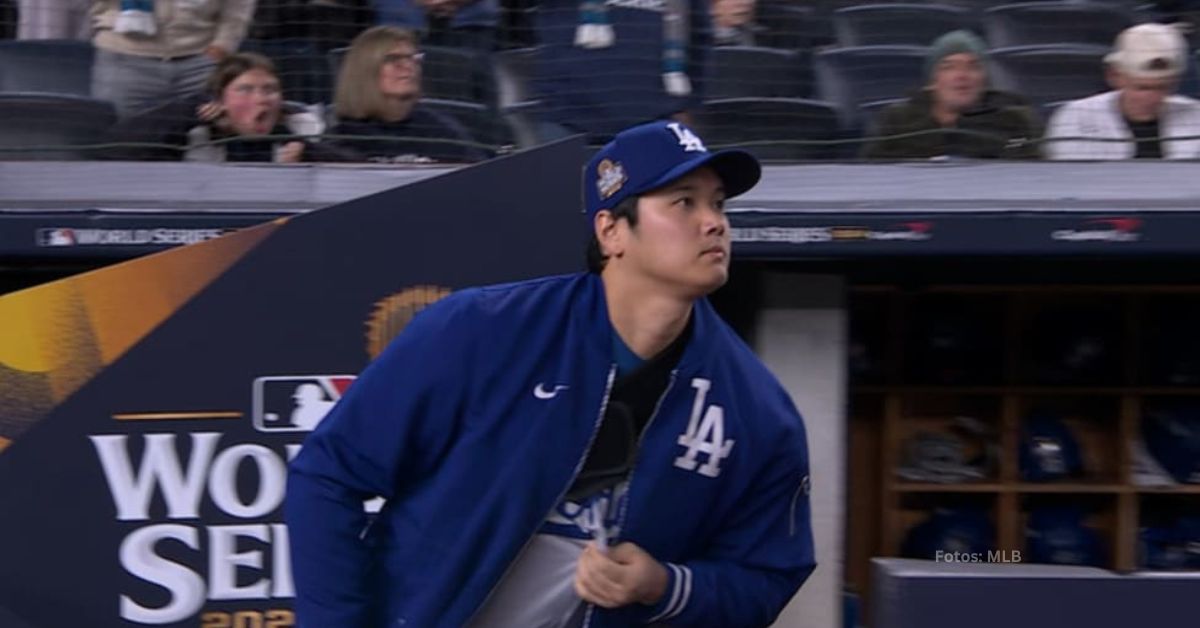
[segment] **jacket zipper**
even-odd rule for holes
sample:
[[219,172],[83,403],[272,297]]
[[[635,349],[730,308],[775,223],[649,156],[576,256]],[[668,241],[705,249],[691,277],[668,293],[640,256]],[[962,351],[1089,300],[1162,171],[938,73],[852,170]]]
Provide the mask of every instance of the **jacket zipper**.
[[494,594],[498,586],[508,575],[520,557],[532,542],[537,531],[566,495],[585,463],[603,420],[615,379],[617,365],[612,363],[608,372],[605,390],[597,417],[594,423],[592,432],[587,444],[575,467],[574,471],[571,477],[561,490],[551,506],[551,511],[541,518],[536,527],[531,530],[517,555],[506,567],[501,576],[465,622],[463,626],[469,626],[478,614],[485,606]]
[[[617,528],[623,534],[625,521],[632,492],[632,481],[636,473],[639,460],[640,462],[643,441],[650,428],[653,424],[666,397],[671,390],[677,378],[678,369],[673,369],[666,386],[657,401],[650,417],[638,438],[635,452],[634,463],[626,483],[625,499],[618,517]],[[581,628],[589,628],[596,605],[589,603],[583,623]]]

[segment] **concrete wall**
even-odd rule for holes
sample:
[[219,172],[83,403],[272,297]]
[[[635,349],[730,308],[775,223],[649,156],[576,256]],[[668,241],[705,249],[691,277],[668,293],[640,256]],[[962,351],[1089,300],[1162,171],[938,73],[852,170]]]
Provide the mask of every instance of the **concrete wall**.
[[846,403],[845,363],[847,330],[844,282],[841,277],[780,273],[771,273],[765,279],[765,303],[756,325],[755,349],[789,392],[805,420],[808,435],[812,485],[813,530],[818,563],[817,569],[783,613],[776,625],[781,628],[840,628],[843,572]]

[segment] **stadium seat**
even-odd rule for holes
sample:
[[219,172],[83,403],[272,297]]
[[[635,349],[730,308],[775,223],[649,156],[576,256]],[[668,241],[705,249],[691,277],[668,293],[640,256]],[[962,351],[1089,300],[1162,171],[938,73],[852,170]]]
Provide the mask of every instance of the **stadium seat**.
[[996,88],[1020,94],[1038,106],[1052,102],[1077,99],[1110,90],[1106,80],[1103,60],[1109,48],[1072,46],[1059,46],[1030,46],[995,49],[990,52],[991,60],[992,83]]
[[506,50],[492,54],[493,73],[497,86],[497,105],[501,108],[513,106],[530,100],[533,96],[532,85],[533,75],[538,49],[533,47]]
[[422,106],[454,118],[465,128],[475,141],[490,146],[502,146],[513,142],[512,135],[503,121],[495,116],[493,110],[482,104],[469,102],[442,99],[422,98],[420,102]]
[[326,55],[328,68],[334,79],[335,91],[336,89],[336,83],[341,71],[341,66],[348,48],[344,47],[331,49]]
[[975,25],[971,12],[961,7],[932,4],[887,3],[855,6],[839,9],[833,13],[833,22],[838,44],[843,47],[885,45],[911,45],[926,46],[945,33],[961,29],[973,29]]
[[531,47],[536,45],[536,22],[539,3],[535,0],[507,0],[500,5],[500,22],[497,34],[497,46],[502,50]]
[[724,46],[715,48],[710,52],[705,95],[710,99],[753,97],[803,97],[809,95],[812,86],[801,81],[801,70],[808,66],[800,52],[752,46]]
[[[115,111],[111,103],[78,96],[37,93],[0,93],[0,159],[10,161],[43,160],[72,160],[100,156],[77,146],[102,143],[107,131],[116,121]],[[36,147],[47,147],[40,150],[31,150]]]
[[833,104],[838,108],[843,126],[852,127],[859,123],[859,106],[865,103],[902,97],[919,88],[924,82],[924,65],[928,51],[926,47],[910,46],[865,46],[861,47],[827,49],[816,53],[814,62],[819,98]]
[[14,41],[0,41],[0,92],[39,92],[90,97],[93,56],[93,48],[90,42],[70,40],[18,40]]
[[755,20],[762,28],[761,32],[756,33],[754,43],[759,46],[793,50],[810,50],[816,47],[832,44],[834,40],[832,22],[827,14],[811,6],[797,4],[788,0],[763,0],[757,3]]
[[529,148],[539,145],[543,139],[539,137],[538,127],[539,109],[541,105],[541,100],[528,100],[517,104],[501,108],[500,115],[512,136],[514,147],[520,149]]
[[488,83],[488,74],[477,52],[470,50],[436,46],[424,46],[420,49],[426,54],[423,65],[423,95],[431,98],[483,103],[488,101],[490,90]]
[[1100,3],[1078,2],[1028,2],[993,7],[984,12],[984,22],[988,41],[993,48],[1039,45],[1068,44],[1111,46],[1119,33],[1135,23],[1131,13],[1122,7]]
[[892,98],[859,104],[860,118],[870,128],[870,123],[876,118],[881,111],[891,105],[898,103],[906,102],[909,98]]
[[0,0],[0,40],[14,39],[17,35],[18,25],[18,9],[15,0]]
[[838,138],[837,113],[831,104],[814,100],[783,98],[732,98],[706,101],[696,117],[697,127],[710,147],[738,146],[765,160],[823,159],[830,156],[835,150],[828,144],[755,144],[755,142],[794,141],[801,140],[827,142]]

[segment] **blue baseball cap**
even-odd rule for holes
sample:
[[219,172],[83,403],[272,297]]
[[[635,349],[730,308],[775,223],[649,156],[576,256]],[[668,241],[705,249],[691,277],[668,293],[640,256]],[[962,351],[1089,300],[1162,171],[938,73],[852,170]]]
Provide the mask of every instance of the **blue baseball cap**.
[[612,209],[628,197],[645,193],[667,184],[703,166],[711,167],[723,182],[727,199],[750,190],[761,178],[761,168],[757,159],[749,153],[741,150],[708,151],[699,137],[686,124],[670,121],[658,121],[633,127],[618,134],[589,161],[583,175],[585,211],[590,221],[600,209]]

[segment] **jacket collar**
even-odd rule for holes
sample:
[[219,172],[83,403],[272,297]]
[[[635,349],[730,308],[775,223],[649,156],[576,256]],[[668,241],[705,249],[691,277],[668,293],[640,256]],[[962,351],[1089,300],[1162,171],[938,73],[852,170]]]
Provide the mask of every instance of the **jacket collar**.
[[[597,273],[585,272],[582,278],[584,288],[577,297],[576,310],[586,324],[586,342],[591,349],[611,359],[611,339],[615,332],[608,314],[603,281]],[[681,372],[693,372],[706,362],[716,341],[723,332],[721,320],[706,298],[700,298],[694,302],[691,315],[692,333],[677,368]]]

